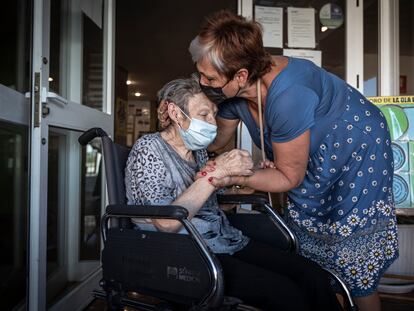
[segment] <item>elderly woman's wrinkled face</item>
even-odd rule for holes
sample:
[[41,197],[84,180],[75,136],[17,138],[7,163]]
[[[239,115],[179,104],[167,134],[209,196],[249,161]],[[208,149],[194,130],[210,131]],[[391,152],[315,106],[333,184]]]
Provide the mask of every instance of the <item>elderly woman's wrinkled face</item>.
[[[211,124],[216,125],[216,121],[215,118],[217,113],[217,109],[216,105],[207,98],[203,93],[199,93],[189,99],[188,106],[188,115],[191,119],[193,118],[204,121]],[[185,118],[182,125],[183,129],[188,129],[191,120]]]

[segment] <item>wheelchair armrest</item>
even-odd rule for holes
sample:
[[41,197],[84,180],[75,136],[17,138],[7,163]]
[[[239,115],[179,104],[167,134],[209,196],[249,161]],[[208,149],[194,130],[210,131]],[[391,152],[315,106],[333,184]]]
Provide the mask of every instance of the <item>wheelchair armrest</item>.
[[170,205],[165,206],[143,205],[131,205],[116,204],[112,205],[108,205],[106,209],[106,213],[108,217],[129,217],[152,218],[163,218],[181,220],[187,219],[188,215],[188,211],[184,208],[180,206]]
[[268,199],[266,195],[262,194],[245,194],[229,195],[223,194],[225,195],[217,195],[217,199],[219,204],[258,204],[263,205],[267,203],[268,203]]
[[[283,219],[271,206],[268,201],[268,197],[266,195],[258,193],[259,194],[247,195],[217,195],[218,203],[221,204],[256,204],[263,208],[260,211],[268,216],[272,221],[283,238],[271,243],[265,239],[268,244],[272,244],[281,245],[280,240],[284,240],[282,248],[288,249],[289,251],[296,252],[298,251],[298,245],[296,237],[292,230],[287,225]],[[243,232],[250,233],[254,237],[258,238],[258,240],[263,240],[261,233],[257,236],[254,228],[251,224],[255,222],[253,217],[258,215],[251,215],[250,217],[241,215],[229,216],[234,226]],[[260,216],[255,218],[259,220]],[[237,219],[243,220],[241,222]],[[252,228],[248,228],[249,225]]]

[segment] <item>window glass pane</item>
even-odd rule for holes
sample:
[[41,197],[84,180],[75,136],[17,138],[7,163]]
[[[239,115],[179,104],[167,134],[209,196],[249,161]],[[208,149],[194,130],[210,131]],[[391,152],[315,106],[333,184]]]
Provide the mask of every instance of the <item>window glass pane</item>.
[[81,208],[80,260],[100,260],[100,228],[101,206],[101,198],[102,160],[101,143],[100,139],[95,139],[85,147],[82,148],[82,167]]
[[47,306],[51,306],[54,300],[65,288],[67,284],[67,257],[65,232],[66,224],[66,204],[65,200],[66,182],[66,139],[65,132],[59,129],[50,128],[48,143],[48,166],[47,225],[47,263],[46,267],[47,277]]
[[400,0],[399,3],[400,10],[399,11],[399,26],[400,40],[399,38],[400,46],[400,95],[414,95],[414,24],[413,20],[414,12],[414,1],[410,0]]
[[30,65],[30,34],[31,20],[30,9],[31,1],[17,0],[19,1],[3,1],[0,13],[0,35],[1,39],[0,58],[0,83],[10,88],[25,94],[29,89]]
[[[254,0],[254,6],[262,6],[283,8],[283,33],[282,48],[266,48],[273,55],[284,55],[284,49],[291,49],[288,45],[289,40],[288,35],[288,20],[287,7],[303,8],[307,9],[312,8],[315,10],[315,25],[314,29],[307,29],[315,32],[315,43],[316,45],[314,49],[305,47],[295,47],[296,51],[302,50],[304,55],[308,50],[317,51],[321,51],[321,64],[323,68],[345,80],[345,34],[346,6],[344,0],[338,0],[326,7],[327,2],[323,0],[309,1],[311,0],[294,0],[290,1],[276,0]],[[331,12],[335,11],[337,14],[337,23],[329,23],[324,20],[322,24],[320,17],[321,11],[326,11],[327,9]]]
[[51,91],[61,94],[60,79],[60,67],[62,63],[60,55],[61,51],[61,13],[62,9],[60,0],[53,0],[50,4],[50,52],[49,61],[49,87]]
[[84,13],[83,14],[83,91],[82,104],[97,109],[102,110],[103,96],[103,29],[96,24],[93,20]]
[[15,306],[22,303],[25,296],[26,289],[27,259],[27,234],[28,188],[27,143],[27,128],[23,126],[12,125],[4,122],[0,122],[0,204],[1,208],[0,217],[0,248],[1,250],[0,269],[2,277],[2,284],[0,294],[0,298],[3,310],[10,310]]
[[0,208],[0,248],[1,252],[0,263],[0,271],[2,276],[0,298],[2,310],[24,309],[26,293],[27,267],[28,215],[29,202],[28,197],[28,129],[27,124],[29,111],[23,94],[29,90],[30,72],[31,10],[32,0],[17,0],[15,1],[2,1],[0,12],[0,35],[1,39],[0,58]]
[[372,0],[370,1],[364,1],[364,14],[363,18],[364,22],[364,31],[363,35],[364,45],[364,96],[378,96],[378,32],[378,0]]
[[[61,295],[70,290],[71,282],[78,281],[93,270],[98,268],[101,247],[100,242],[101,192],[102,162],[101,143],[99,139],[93,141],[85,147],[79,146],[77,139],[81,133],[74,131],[50,127],[48,142],[48,187],[47,232],[47,306],[51,306]],[[87,262],[88,266],[82,266],[83,260]]]
[[62,158],[64,150],[60,148],[64,142],[65,137],[61,136],[56,133],[51,132],[49,135],[48,149],[48,180],[47,229],[47,274],[48,276],[59,267],[63,258],[61,257],[59,252],[63,250],[62,245],[61,233],[63,229],[61,225],[61,220],[64,209],[64,202],[62,202],[62,196],[63,194],[61,189],[63,181],[62,170],[61,166],[66,163],[62,163]]
[[51,2],[50,29],[49,84],[49,89],[75,102],[100,110],[102,110],[103,104],[103,29],[104,25],[103,20],[103,0],[78,1],[70,0],[67,1],[57,0]]

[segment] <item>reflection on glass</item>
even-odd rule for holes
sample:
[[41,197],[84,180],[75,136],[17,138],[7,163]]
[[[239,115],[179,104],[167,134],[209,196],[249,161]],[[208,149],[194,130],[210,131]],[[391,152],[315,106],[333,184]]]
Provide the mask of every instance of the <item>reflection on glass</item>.
[[62,64],[60,59],[61,45],[61,13],[62,9],[60,0],[53,0],[50,4],[50,45],[49,68],[49,86],[50,90],[59,94],[63,95],[65,94],[61,94],[60,81],[60,67]]
[[59,190],[59,186],[62,182],[62,171],[58,168],[61,163],[59,159],[61,150],[59,150],[59,146],[60,140],[65,138],[51,132],[49,136],[48,163],[48,193],[47,226],[47,274],[48,276],[59,267],[59,251],[62,246],[59,237],[62,229],[59,223],[59,217],[64,209],[64,206],[59,207],[59,198],[62,194]]
[[26,281],[27,267],[26,263],[27,249],[27,222],[28,200],[27,181],[28,177],[27,156],[27,127],[19,126],[0,122],[0,204],[1,208],[0,219],[0,247],[1,251],[0,262],[0,269],[2,278],[0,296],[2,310],[10,310],[17,305],[22,304],[25,297],[26,289]]
[[103,94],[103,29],[100,27],[83,12],[83,91],[82,104],[97,109],[102,110]]
[[47,251],[46,255],[47,263],[46,267],[47,279],[47,286],[46,297],[47,307],[51,306],[57,296],[62,293],[67,285],[66,256],[65,238],[66,220],[65,213],[66,209],[65,200],[65,186],[67,178],[66,169],[66,136],[64,131],[57,129],[50,130],[48,142],[48,157],[47,214]]
[[414,12],[414,1],[410,0],[399,0],[399,25],[400,59],[400,95],[414,95],[414,24],[413,20]]
[[365,96],[378,96],[378,11],[378,0],[373,0],[371,1],[364,1],[364,14],[363,18],[364,22],[364,31],[363,35],[364,45],[364,92],[363,90]]
[[82,148],[82,168],[81,201],[81,218],[80,251],[80,260],[99,260],[100,256],[100,234],[101,198],[102,156],[100,140],[96,139],[85,147]]
[[[101,168],[102,156],[100,140],[94,140],[84,148],[79,145],[78,154],[66,146],[72,145],[80,134],[73,131],[54,128],[50,128],[48,143],[48,186],[47,223],[47,287],[46,298],[47,306],[51,306],[57,298],[70,288],[69,269],[78,269],[73,264],[73,259],[86,260],[100,260],[101,178]],[[68,215],[76,214],[76,220],[69,219]],[[71,179],[71,176],[77,176],[79,180]],[[68,207],[74,207],[75,211],[69,211]],[[76,189],[75,192],[69,193],[70,189]],[[79,169],[79,175],[73,171]],[[72,230],[79,230],[77,235]],[[74,167],[67,167],[73,163]]]
[[31,22],[30,7],[31,1],[17,0],[19,1],[2,1],[0,13],[0,36],[1,40],[0,57],[0,83],[8,87],[23,93],[29,90],[30,62],[30,32]]

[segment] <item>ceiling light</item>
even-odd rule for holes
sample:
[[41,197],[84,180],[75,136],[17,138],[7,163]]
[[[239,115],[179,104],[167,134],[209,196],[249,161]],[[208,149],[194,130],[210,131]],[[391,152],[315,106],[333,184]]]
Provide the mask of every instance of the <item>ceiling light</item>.
[[328,30],[328,27],[324,26],[322,26],[321,29],[322,32],[326,32],[324,31]]
[[50,76],[48,79],[49,82],[52,82],[53,80],[52,76],[51,78]]
[[137,97],[140,97],[142,94],[140,92],[136,92],[133,94]]
[[126,83],[127,85],[131,85],[132,83],[132,81],[131,80],[127,80]]

